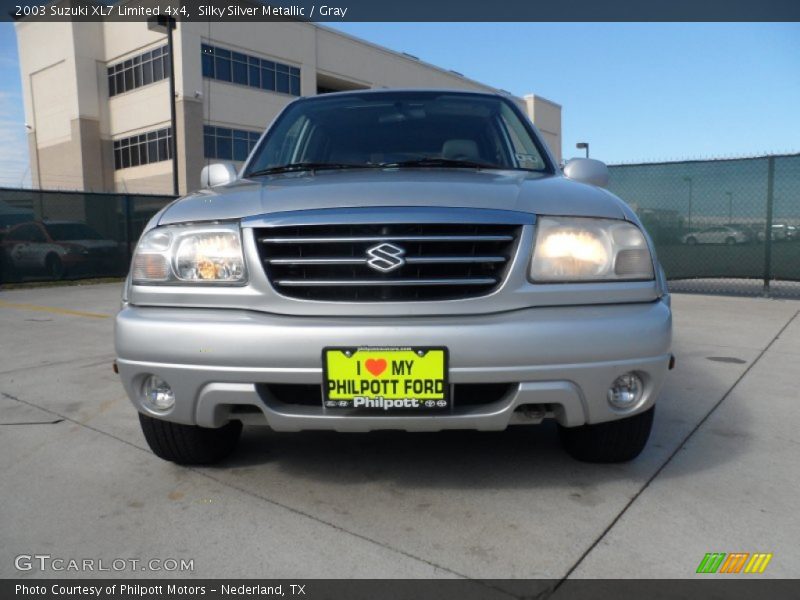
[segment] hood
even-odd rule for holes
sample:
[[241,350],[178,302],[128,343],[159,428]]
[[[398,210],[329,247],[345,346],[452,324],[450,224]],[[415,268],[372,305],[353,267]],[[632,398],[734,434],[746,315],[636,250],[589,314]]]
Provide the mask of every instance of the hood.
[[162,214],[158,224],[170,224],[194,221],[229,220],[277,212],[348,207],[403,207],[429,206],[496,209],[529,212],[534,214],[615,218],[630,218],[631,213],[624,203],[606,190],[572,181],[560,176],[518,171],[490,171],[451,169],[366,169],[362,170],[308,172],[284,174],[255,179],[244,179],[225,186],[197,192],[170,205]]

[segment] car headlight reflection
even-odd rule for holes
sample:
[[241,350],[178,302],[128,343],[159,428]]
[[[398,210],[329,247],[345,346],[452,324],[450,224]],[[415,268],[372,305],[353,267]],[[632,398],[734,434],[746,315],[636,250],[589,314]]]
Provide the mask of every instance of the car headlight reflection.
[[134,254],[132,279],[135,284],[168,283],[191,283],[240,284],[246,280],[246,275],[239,228],[237,224],[215,224],[217,225],[169,226],[151,230],[142,237]]
[[534,282],[561,282],[607,280],[648,280],[654,277],[652,260],[644,235],[636,225],[620,220],[588,218],[541,217],[537,225],[537,237],[529,274]]

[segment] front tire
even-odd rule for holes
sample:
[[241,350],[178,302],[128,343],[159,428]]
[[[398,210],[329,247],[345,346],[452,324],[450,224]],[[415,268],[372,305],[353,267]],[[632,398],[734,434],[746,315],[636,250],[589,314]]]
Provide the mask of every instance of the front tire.
[[65,274],[65,269],[62,261],[58,255],[54,254],[51,254],[47,256],[45,263],[45,268],[46,272],[52,280],[61,280]]
[[11,258],[6,252],[0,249],[0,283],[11,283],[17,281],[19,278],[17,271]]
[[638,456],[645,447],[651,431],[655,406],[646,411],[620,420],[569,428],[559,427],[560,439],[565,450],[575,459],[586,462],[599,463],[613,463],[630,461]]
[[198,465],[215,463],[229,456],[236,448],[242,429],[242,422],[232,421],[224,426],[216,429],[175,423],[155,418],[139,413],[140,424],[146,440],[153,453],[162,459],[184,465]]

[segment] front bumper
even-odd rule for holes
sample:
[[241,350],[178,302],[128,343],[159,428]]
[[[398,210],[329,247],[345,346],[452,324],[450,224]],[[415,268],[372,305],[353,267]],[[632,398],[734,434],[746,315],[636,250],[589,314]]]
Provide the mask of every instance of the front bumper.
[[[118,368],[126,391],[140,412],[175,422],[216,428],[233,419],[267,425],[278,431],[320,430],[363,431],[381,429],[428,431],[451,429],[504,430],[509,424],[538,422],[550,416],[566,427],[609,421],[644,411],[653,405],[669,367],[671,337],[671,311],[667,300],[646,303],[524,309],[489,315],[443,317],[361,318],[294,317],[235,310],[125,306],[116,317],[116,346]],[[510,383],[508,394],[491,403],[458,407],[458,400],[450,413],[424,414],[347,415],[318,406],[281,403],[258,384],[322,384],[321,352],[324,346],[446,346],[449,350],[451,384]],[[640,404],[624,413],[612,408],[606,400],[607,389],[616,377],[633,370],[640,374],[646,387]],[[167,413],[154,413],[142,402],[142,383],[152,373],[170,384],[176,396],[175,406]]]

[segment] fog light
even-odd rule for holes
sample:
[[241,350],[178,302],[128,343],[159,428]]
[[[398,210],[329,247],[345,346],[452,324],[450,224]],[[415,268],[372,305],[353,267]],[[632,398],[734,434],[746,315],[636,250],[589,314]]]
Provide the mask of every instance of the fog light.
[[143,387],[143,392],[146,404],[155,411],[166,411],[172,408],[175,402],[175,397],[173,392],[169,385],[162,379],[154,375],[150,375],[145,381]]
[[643,383],[641,378],[634,373],[628,373],[617,378],[609,388],[607,396],[609,404],[613,407],[619,409],[628,409],[637,405],[642,396],[643,390]]

